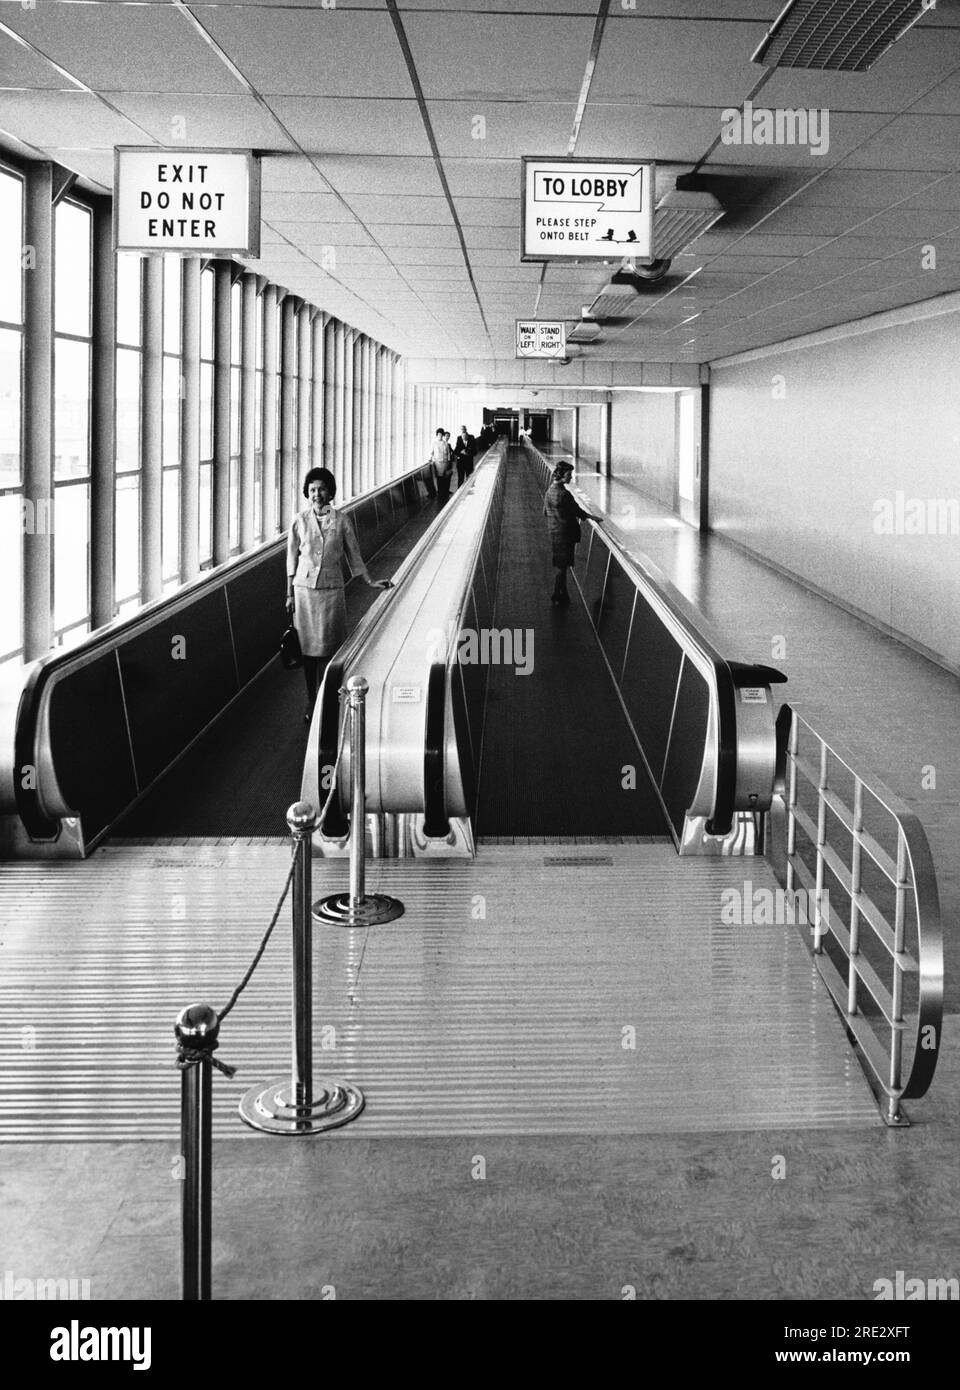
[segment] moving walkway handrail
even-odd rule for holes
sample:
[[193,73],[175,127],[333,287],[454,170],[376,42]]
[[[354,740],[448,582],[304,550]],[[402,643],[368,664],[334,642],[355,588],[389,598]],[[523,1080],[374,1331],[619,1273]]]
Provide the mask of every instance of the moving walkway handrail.
[[[444,659],[432,662],[427,684],[427,706],[425,715],[424,770],[424,833],[429,837],[443,837],[449,833],[449,824],[446,801],[445,750],[446,718],[449,691],[452,703],[454,692],[454,670],[459,664],[459,640],[464,624],[464,617],[474,589],[478,567],[493,513],[502,506],[504,483],[503,467],[482,525],[478,527],[466,581],[462,589],[459,603],[450,628],[450,639]],[[498,439],[485,456],[484,461],[495,451],[500,465],[505,441]],[[495,514],[492,524],[496,527],[499,547],[500,517]],[[475,776],[477,769],[475,760],[472,768]],[[472,800],[472,787],[468,794],[468,801]],[[470,737],[468,730],[461,730],[466,737]]]
[[[284,532],[194,578],[173,592],[148,603],[129,616],[119,617],[99,628],[74,647],[54,650],[26,668],[15,716],[12,743],[13,764],[10,770],[14,808],[31,840],[52,840],[59,832],[59,821],[45,808],[41,776],[23,777],[18,770],[36,766],[47,692],[56,679],[69,670],[78,670],[104,655],[221,589],[284,551],[288,540]],[[346,515],[409,482],[428,478],[429,468],[421,465],[343,504],[342,510]]]
[[[459,490],[441,510],[394,575],[394,588],[383,595],[367,612],[327,666],[318,701],[320,723],[317,750],[318,786],[324,783],[324,769],[333,765],[338,744],[341,715],[340,690],[344,682],[344,676],[380,627],[389,621],[393,603],[399,599],[403,581],[415,568],[459,503],[462,494]],[[349,832],[349,822],[338,797],[334,797],[321,824],[321,834],[331,838],[344,838]],[[496,441],[477,463],[477,468],[500,449]],[[426,717],[430,708],[429,681]]]
[[[740,758],[737,691],[752,686],[763,686],[783,682],[787,677],[767,665],[736,662],[725,658],[698,611],[676,588],[648,556],[624,544],[606,519],[592,512],[588,524],[626,572],[669,630],[679,635],[683,647],[692,649],[712,671],[717,700],[717,745],[716,786],[712,817],[704,825],[709,835],[726,835],[733,826]],[[540,467],[546,485],[552,470],[551,462],[526,438],[524,444]]]

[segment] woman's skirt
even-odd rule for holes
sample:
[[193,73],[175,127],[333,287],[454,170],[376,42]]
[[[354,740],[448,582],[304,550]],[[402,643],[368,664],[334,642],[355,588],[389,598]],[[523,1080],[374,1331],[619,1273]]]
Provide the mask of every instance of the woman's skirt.
[[294,624],[299,637],[303,654],[310,657],[329,657],[341,646],[346,637],[346,612],[344,590],[342,586],[335,588],[316,588],[294,585]]
[[575,542],[569,541],[554,541],[552,549],[554,567],[560,569],[573,567],[575,556]]

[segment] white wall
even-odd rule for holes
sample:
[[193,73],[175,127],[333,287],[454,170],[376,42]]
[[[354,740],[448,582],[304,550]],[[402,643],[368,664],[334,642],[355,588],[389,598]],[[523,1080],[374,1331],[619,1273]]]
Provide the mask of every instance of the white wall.
[[598,404],[587,404],[580,407],[580,429],[579,452],[581,467],[588,471],[593,469],[596,461],[600,459],[600,421],[602,406]]
[[612,411],[612,470],[614,477],[629,481],[644,493],[670,508],[674,507],[675,479],[675,433],[676,395],[671,392],[614,393]]
[[877,534],[876,523],[884,500],[893,508],[899,491],[905,499],[960,499],[960,311],[900,323],[883,314],[860,322],[872,330],[802,347],[798,342],[748,362],[712,366],[710,422],[710,518],[712,527],[940,657],[956,670],[960,665],[960,536],[948,534]]

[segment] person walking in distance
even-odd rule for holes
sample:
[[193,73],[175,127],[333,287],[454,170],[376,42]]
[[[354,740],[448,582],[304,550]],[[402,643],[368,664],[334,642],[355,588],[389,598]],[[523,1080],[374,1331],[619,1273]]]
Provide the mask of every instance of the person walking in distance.
[[573,474],[573,465],[566,461],[560,461],[555,466],[550,484],[545,495],[543,509],[552,546],[552,560],[556,573],[555,584],[551,599],[553,604],[566,605],[570,601],[567,586],[567,570],[574,565],[575,548],[581,538],[580,519],[590,519],[590,514],[581,508],[566,486]]
[[335,510],[331,504],[336,492],[336,479],[327,468],[313,468],[304,476],[303,493],[309,505],[294,517],[288,533],[287,556],[287,612],[294,614],[293,621],[300,641],[307,692],[307,703],[304,716],[306,723],[311,719],[323,666],[346,639],[346,612],[342,560],[346,558],[353,576],[361,576],[372,588],[389,589],[394,586],[390,580],[375,581],[367,570],[351,520]]
[[457,471],[458,487],[462,487],[466,479],[472,474],[477,450],[477,439],[467,431],[467,426],[462,426],[454,448],[454,456]]
[[433,466],[437,489],[438,506],[442,507],[449,498],[452,478],[453,454],[449,441],[449,436],[441,426],[435,431],[435,440],[429,461]]

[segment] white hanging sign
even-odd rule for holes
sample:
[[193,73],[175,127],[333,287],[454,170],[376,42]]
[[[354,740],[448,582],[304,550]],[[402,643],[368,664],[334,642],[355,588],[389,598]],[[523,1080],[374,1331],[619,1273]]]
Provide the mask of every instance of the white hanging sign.
[[566,355],[565,323],[561,321],[516,320],[516,357],[523,358],[532,357],[554,359],[563,359]]
[[115,151],[114,212],[115,250],[128,252],[215,255],[243,254],[260,257],[260,160],[249,151],[118,146]]
[[544,159],[525,157],[522,161],[522,228],[521,261],[540,261],[571,259],[634,257],[653,258],[653,211],[655,184],[655,164],[651,161],[598,161],[574,159]]

